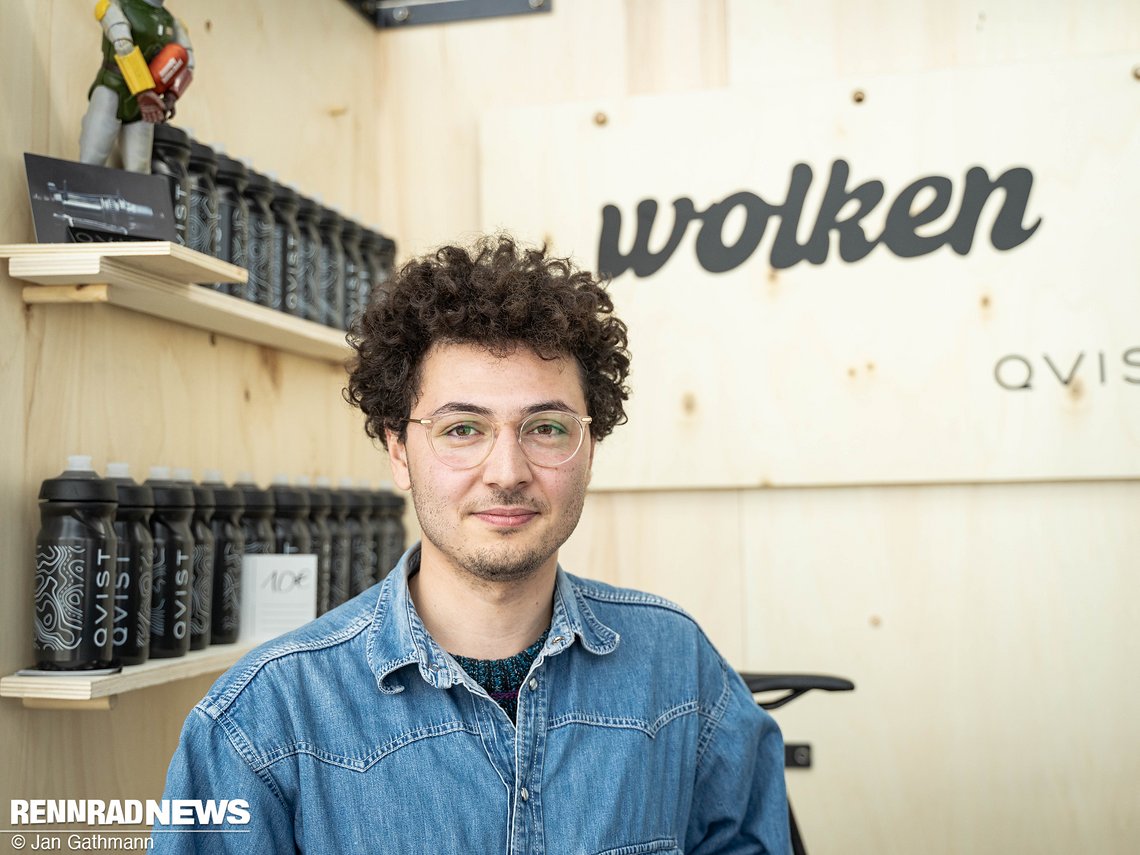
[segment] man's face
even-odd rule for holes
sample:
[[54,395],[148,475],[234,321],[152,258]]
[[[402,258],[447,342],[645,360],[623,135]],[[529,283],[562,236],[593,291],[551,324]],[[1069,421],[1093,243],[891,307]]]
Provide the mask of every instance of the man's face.
[[410,415],[416,418],[433,418],[455,410],[485,409],[496,426],[495,443],[486,461],[471,469],[455,470],[436,459],[423,426],[409,423],[404,444],[390,431],[387,442],[395,482],[403,489],[411,489],[415,508],[424,537],[422,561],[448,563],[452,569],[485,581],[517,581],[542,570],[553,571],[559,546],[571,535],[580,517],[590,476],[594,444],[588,430],[577,455],[557,468],[542,468],[529,461],[518,444],[518,424],[536,408],[566,410],[580,416],[588,415],[578,365],[568,356],[546,361],[523,345],[501,359],[477,345],[446,344],[433,347],[423,360],[420,392]]

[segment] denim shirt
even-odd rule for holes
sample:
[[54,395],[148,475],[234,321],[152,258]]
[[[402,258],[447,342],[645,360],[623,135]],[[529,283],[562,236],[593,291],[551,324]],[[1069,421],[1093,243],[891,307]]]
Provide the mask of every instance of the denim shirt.
[[418,567],[418,543],[384,581],[321,618],[252,651],[218,680],[188,717],[168,773],[164,799],[246,799],[249,824],[223,826],[238,833],[186,832],[156,826],[155,849],[162,852],[453,853],[533,853],[537,855],[639,855],[643,853],[786,853],[790,850],[781,733],[688,614],[662,598],[575,577],[558,568],[550,633],[520,692],[516,725],[428,634],[409,596],[407,579]]

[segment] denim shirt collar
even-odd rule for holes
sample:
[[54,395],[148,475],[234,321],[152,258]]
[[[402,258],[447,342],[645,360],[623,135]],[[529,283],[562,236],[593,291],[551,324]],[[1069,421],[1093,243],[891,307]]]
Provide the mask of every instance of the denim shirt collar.
[[[415,664],[421,678],[434,687],[447,689],[457,682],[464,682],[464,675],[455,662],[430,636],[417,613],[408,588],[408,578],[418,570],[421,546],[418,542],[407,550],[381,585],[368,636],[367,651],[369,665],[376,678],[380,691],[386,694],[396,694],[404,690],[395,672]],[[619,634],[599,620],[591,609],[575,577],[565,572],[559,564],[557,569],[552,618],[547,640],[540,657],[558,655],[578,640],[586,651],[596,655],[604,655],[614,651],[620,640]]]

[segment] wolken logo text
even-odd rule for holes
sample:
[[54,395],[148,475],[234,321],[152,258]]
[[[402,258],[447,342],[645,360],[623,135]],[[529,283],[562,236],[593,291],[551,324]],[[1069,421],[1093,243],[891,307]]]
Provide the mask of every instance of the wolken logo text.
[[[834,161],[822,201],[809,237],[800,244],[797,234],[814,173],[809,165],[800,162],[793,167],[784,203],[774,204],[749,191],[738,191],[700,212],[688,196],[673,201],[674,217],[672,230],[664,246],[653,252],[648,241],[660,206],[655,199],[643,199],[636,207],[636,231],[631,251],[623,254],[620,248],[623,212],[613,204],[603,206],[598,258],[599,273],[616,278],[630,269],[638,278],[654,275],[676,251],[691,221],[702,221],[695,243],[696,260],[709,273],[723,273],[738,267],[754,253],[763,238],[770,218],[777,217],[780,225],[771,246],[770,262],[773,269],[786,269],[804,260],[816,266],[825,263],[831,247],[830,232],[837,232],[839,258],[848,263],[862,260],[880,243],[898,257],[911,258],[928,254],[947,244],[960,256],[970,252],[983,208],[995,191],[1002,190],[1002,201],[989,235],[992,246],[1005,252],[1026,242],[1041,226],[1041,217],[1026,226],[1024,222],[1034,175],[1027,167],[1012,167],[993,179],[981,165],[967,169],[959,210],[953,222],[940,234],[919,234],[918,230],[946,214],[953,195],[952,179],[940,175],[924,176],[907,185],[891,202],[881,234],[869,238],[861,222],[885,197],[885,185],[875,178],[848,189],[850,165],[843,159]],[[744,227],[733,245],[724,244],[723,231],[727,216],[739,206],[745,213]],[[925,204],[915,206],[922,192]]]

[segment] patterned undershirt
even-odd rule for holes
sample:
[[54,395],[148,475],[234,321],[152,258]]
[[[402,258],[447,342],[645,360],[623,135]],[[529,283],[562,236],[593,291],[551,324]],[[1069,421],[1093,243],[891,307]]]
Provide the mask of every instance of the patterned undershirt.
[[488,695],[501,706],[514,723],[516,719],[519,692],[532,664],[543,646],[549,631],[542,634],[535,642],[519,653],[505,659],[493,660],[483,660],[451,654],[456,661],[471,678],[487,691]]

